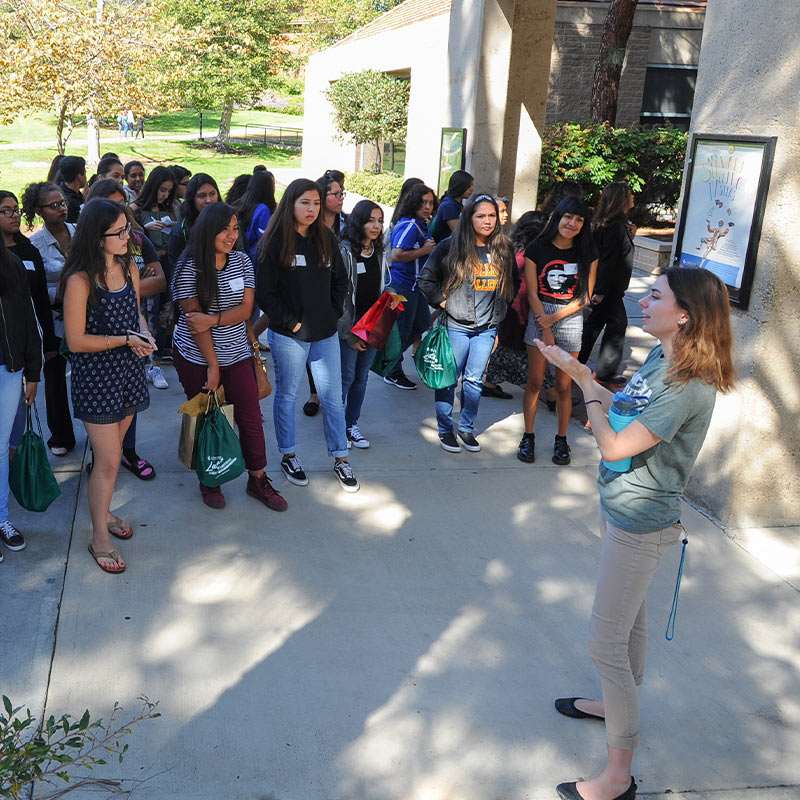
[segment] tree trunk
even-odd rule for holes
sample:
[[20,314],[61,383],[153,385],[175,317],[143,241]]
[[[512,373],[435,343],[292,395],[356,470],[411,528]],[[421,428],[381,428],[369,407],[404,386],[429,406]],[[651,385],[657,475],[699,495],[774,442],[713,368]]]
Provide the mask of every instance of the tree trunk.
[[382,169],[382,141],[378,139],[379,140],[375,140],[375,160],[374,164],[373,171],[377,174],[381,173]]
[[593,122],[607,122],[612,125],[616,123],[619,83],[627,44],[631,31],[638,0],[611,0],[604,26],[600,49],[593,80],[590,113]]
[[66,109],[62,104],[58,108],[58,116],[56,134],[58,154],[63,155],[65,151],[65,147],[66,141],[63,136]]
[[226,98],[223,105],[217,136],[214,141],[215,148],[222,151],[229,150],[230,129],[234,103],[233,98]]
[[99,122],[91,111],[86,117],[87,133],[87,153],[86,160],[87,166],[96,167],[100,160],[99,145]]

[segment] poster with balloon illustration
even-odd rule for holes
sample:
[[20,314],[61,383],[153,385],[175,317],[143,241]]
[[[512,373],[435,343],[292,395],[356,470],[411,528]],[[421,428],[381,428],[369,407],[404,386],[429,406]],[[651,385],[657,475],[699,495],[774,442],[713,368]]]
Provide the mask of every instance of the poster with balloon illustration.
[[728,286],[732,302],[746,309],[748,303],[775,145],[775,137],[765,138],[707,135],[697,134],[693,137],[689,169],[678,232],[675,261],[681,266],[705,268],[717,274]]

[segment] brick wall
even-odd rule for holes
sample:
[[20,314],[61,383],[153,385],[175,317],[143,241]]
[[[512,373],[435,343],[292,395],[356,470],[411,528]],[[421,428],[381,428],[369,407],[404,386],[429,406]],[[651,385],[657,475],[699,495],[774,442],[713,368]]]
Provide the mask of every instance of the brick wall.
[[[551,67],[546,117],[547,124],[570,121],[584,121],[590,118],[589,111],[592,81],[603,29],[602,24],[592,24],[557,21],[551,57]],[[650,40],[650,27],[635,27],[629,39],[620,84],[617,123],[620,127],[639,121]]]

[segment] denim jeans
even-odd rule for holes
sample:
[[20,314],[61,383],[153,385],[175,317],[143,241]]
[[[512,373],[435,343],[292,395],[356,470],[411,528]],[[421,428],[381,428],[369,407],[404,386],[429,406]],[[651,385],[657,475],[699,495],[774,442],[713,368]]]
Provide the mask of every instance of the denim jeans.
[[6,365],[2,364],[0,368],[0,522],[8,521],[9,481],[9,463],[8,458],[9,440],[17,410],[21,391],[23,372],[19,371],[12,373],[8,372]]
[[324,434],[329,455],[336,457],[346,457],[348,453],[342,393],[341,356],[337,333],[319,341],[307,342],[277,333],[269,328],[268,339],[275,370],[275,389],[273,401],[273,419],[279,451],[283,454],[294,453],[296,449],[295,410],[299,387],[305,372],[306,362],[310,366],[322,410]]
[[[457,366],[458,374],[462,376],[462,391],[463,401],[458,428],[465,432],[473,432],[482,390],[482,377],[492,351],[497,328],[466,330],[447,326],[449,336]],[[455,385],[435,391],[435,405],[439,434],[453,432],[453,409]]]
[[359,419],[364,398],[370,369],[375,357],[376,350],[368,345],[365,351],[353,349],[345,340],[340,338],[342,385],[343,402],[345,407],[345,421],[347,429],[357,424]]
[[[431,310],[427,300],[423,294],[415,289],[411,291],[388,287],[387,290],[401,294],[407,298],[403,303],[404,309],[399,316],[397,322],[403,353],[430,327]],[[402,356],[389,375],[394,377],[402,373],[402,366],[403,360]]]
[[9,439],[9,446],[16,449],[20,443],[21,439],[25,432],[27,421],[27,408],[24,396],[24,391],[21,390],[17,409]]

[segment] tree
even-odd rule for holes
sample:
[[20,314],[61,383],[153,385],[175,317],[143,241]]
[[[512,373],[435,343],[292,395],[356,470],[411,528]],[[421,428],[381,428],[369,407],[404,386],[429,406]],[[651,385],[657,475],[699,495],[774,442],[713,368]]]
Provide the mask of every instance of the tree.
[[250,105],[258,100],[265,87],[287,59],[283,38],[288,26],[290,0],[163,0],[165,16],[179,22],[185,31],[185,45],[178,56],[179,69],[175,85],[185,104],[200,109],[222,108],[222,112],[216,142],[218,148],[225,149],[229,140],[232,112],[236,104]]
[[297,11],[304,21],[303,34],[307,49],[314,50],[324,49],[365,25],[373,19],[398,5],[404,0],[350,0],[346,3],[341,0],[307,0]]
[[614,126],[616,120],[619,84],[627,44],[632,28],[638,0],[611,0],[605,21],[599,54],[594,73],[590,109],[592,122],[607,122]]
[[407,112],[410,88],[409,81],[372,70],[365,70],[360,72],[344,73],[325,93],[334,110],[334,119],[339,139],[353,139],[356,144],[374,143],[376,149],[375,172],[380,172],[382,168],[381,141],[389,141],[393,145],[405,141],[407,125]]
[[[8,122],[20,114],[36,110],[54,111],[57,118],[56,142],[59,153],[63,153],[78,117],[85,117],[89,135],[88,163],[96,165],[99,153],[98,119],[105,115],[115,116],[122,108],[131,108],[142,116],[173,106],[162,63],[179,37],[179,29],[162,27],[152,0],[0,0],[0,30],[0,38],[4,43],[0,56],[0,76],[4,89],[0,97],[0,121]],[[151,42],[159,42],[159,48],[154,48]]]

